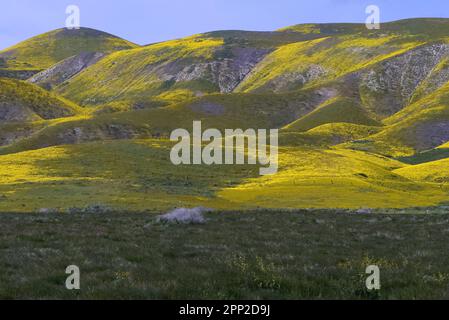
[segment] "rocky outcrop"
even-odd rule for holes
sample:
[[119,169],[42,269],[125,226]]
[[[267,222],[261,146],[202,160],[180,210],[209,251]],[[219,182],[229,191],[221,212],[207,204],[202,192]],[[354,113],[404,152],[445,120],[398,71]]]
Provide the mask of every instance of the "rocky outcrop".
[[262,88],[262,90],[269,90],[275,92],[283,92],[291,90],[291,89],[300,88],[307,83],[325,76],[328,72],[325,68],[319,65],[313,64],[308,66],[306,70],[302,71],[285,73],[271,81]]
[[[433,44],[419,47],[404,54],[384,61],[370,68],[357,73],[360,80],[360,91],[363,102],[373,111],[377,114],[386,117],[395,114],[410,103],[414,94],[421,84],[426,80],[433,83],[433,88],[443,85],[448,77],[447,75],[443,76],[432,73],[436,66],[445,58],[449,56],[449,44],[440,43],[442,44]],[[432,78],[437,81],[427,79]]]
[[411,103],[415,102],[437,90],[449,81],[449,56],[445,57],[432,71],[428,77],[424,80],[414,94],[412,98]]
[[30,82],[38,85],[48,90],[61,84],[74,76],[86,68],[102,59],[105,55],[99,52],[85,52],[80,54],[66,59],[50,68],[35,75],[28,80]]
[[270,51],[266,49],[248,48],[232,48],[230,56],[212,61],[187,64],[177,61],[165,65],[156,72],[161,80],[165,81],[174,82],[197,81],[195,80],[208,81],[216,85],[219,89],[221,93],[230,93],[240,84],[251,71]]

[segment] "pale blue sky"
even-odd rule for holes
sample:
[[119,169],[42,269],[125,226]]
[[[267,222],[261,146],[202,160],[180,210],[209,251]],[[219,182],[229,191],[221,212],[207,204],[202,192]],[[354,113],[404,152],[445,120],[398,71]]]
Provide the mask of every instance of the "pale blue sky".
[[365,9],[367,5],[376,4],[381,8],[381,20],[386,21],[415,17],[449,17],[449,2],[445,0],[333,0],[36,0],[4,0],[1,5],[0,18],[0,50],[32,36],[65,26],[65,7],[70,4],[78,5],[81,10],[81,25],[102,30],[122,37],[140,44],[146,44],[208,31],[230,29],[257,30],[273,30],[294,24],[316,22],[364,22],[366,18]]

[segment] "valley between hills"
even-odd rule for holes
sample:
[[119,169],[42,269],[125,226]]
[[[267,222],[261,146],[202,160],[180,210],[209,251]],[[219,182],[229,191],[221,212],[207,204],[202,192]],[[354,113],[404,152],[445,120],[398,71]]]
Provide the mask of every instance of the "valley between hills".
[[[449,19],[411,19],[382,24],[381,30],[367,30],[363,24],[317,24],[297,25],[270,32],[218,31],[142,46],[103,32],[87,28],[76,30],[61,29],[37,36],[0,52],[0,212],[62,211],[98,205],[125,211],[161,211],[179,207],[201,206],[223,210],[326,208],[354,209],[448,208],[449,197]],[[279,129],[279,173],[271,176],[260,176],[258,166],[174,166],[170,160],[170,133],[177,128],[190,129],[195,120],[202,121],[205,128],[230,129]]]

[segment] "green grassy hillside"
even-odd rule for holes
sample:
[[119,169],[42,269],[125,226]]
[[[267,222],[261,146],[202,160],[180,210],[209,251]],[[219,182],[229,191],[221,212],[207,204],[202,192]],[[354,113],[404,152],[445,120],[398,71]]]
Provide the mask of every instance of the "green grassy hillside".
[[0,78],[0,122],[21,121],[30,121],[45,120],[66,117],[74,116],[81,112],[81,109],[75,104],[63,98],[57,96],[29,83],[12,79]]
[[311,30],[300,32],[279,31],[270,32],[218,31],[151,45],[140,48],[118,52],[99,62],[57,88],[57,92],[85,106],[111,105],[111,109],[157,107],[212,93],[247,92],[284,92],[300,88],[306,85],[311,86],[324,83],[329,80],[336,79],[406,52],[424,43],[421,39],[410,35],[402,35],[391,32],[386,34],[360,33],[359,26],[354,26],[337,35],[333,32],[316,33]]
[[[56,87],[56,92],[84,106],[97,107],[107,112],[160,107],[214,93],[247,92],[267,93],[291,91],[306,88],[317,90],[338,90],[338,95],[361,101],[361,106],[379,120],[392,115],[407,106],[407,101],[429,91],[438,89],[441,85],[441,74],[432,69],[437,65],[441,66],[442,61],[448,58],[449,54],[446,50],[447,37],[437,28],[430,28],[425,38],[420,31],[434,24],[446,27],[448,22],[437,20],[412,20],[388,24],[383,33],[364,30],[364,26],[354,24],[304,25],[273,32],[217,31],[114,53]],[[423,70],[416,72],[405,67],[408,61],[424,65]],[[397,69],[403,73],[401,82],[389,71]],[[428,53],[436,55],[426,62],[420,62]]]
[[46,69],[58,62],[82,52],[100,52],[107,53],[119,50],[128,49],[137,47],[137,45],[107,33],[87,28],[81,28],[78,30],[69,30],[64,28],[56,30],[37,36],[6,49],[0,51],[0,58],[4,59],[7,69],[18,70],[41,70]]
[[352,34],[333,37],[325,37],[314,40],[294,43],[282,46],[268,56],[245,81],[240,84],[237,90],[245,92],[271,90],[277,92],[287,91],[300,88],[306,85],[310,86],[328,80],[335,79],[356,71],[373,65],[381,61],[401,54],[423,43],[415,39],[387,34]]
[[231,93],[253,68],[270,52],[281,45],[314,38],[314,35],[291,34],[273,32],[218,31],[150,45],[145,47],[129,50],[114,53],[60,86],[55,91],[85,106],[105,105],[113,110],[149,108],[181,102],[190,99],[213,93]]
[[381,131],[383,127],[375,126],[358,125],[347,123],[332,123],[321,125],[305,132],[291,131],[285,128],[280,131],[280,145],[287,146],[298,146],[317,147],[315,148],[333,146],[348,142],[362,139],[375,134]]
[[[152,100],[166,100],[171,101],[179,95],[190,98],[200,95],[218,91],[217,84],[205,79],[193,79],[187,83],[176,83],[170,72],[169,68],[178,68],[177,72],[181,72],[191,64],[210,61],[223,44],[223,39],[192,37],[187,39],[171,41],[131,50],[117,52],[112,54],[81,73],[73,79],[63,84],[57,88],[57,92],[83,105],[97,105],[120,101],[132,103],[133,107],[140,103],[144,106]],[[166,92],[168,88],[173,88],[171,96],[159,96]],[[178,65],[173,65],[174,61]]]
[[411,156],[416,153],[429,150],[437,147],[449,140],[449,82],[436,91],[418,101],[411,104],[399,112],[388,118],[383,121],[386,125],[384,130],[364,140],[351,145],[352,148],[394,156]]
[[287,131],[306,131],[325,124],[334,123],[349,123],[368,126],[379,126],[380,123],[371,118],[367,112],[355,101],[351,99],[336,97],[338,98],[330,99],[305,116],[290,124],[284,128]]
[[409,180],[394,171],[405,166],[403,163],[371,154],[345,150],[323,150],[307,148],[289,148],[281,150],[279,173],[273,176],[257,177],[246,181],[238,186],[224,189],[218,193],[219,196],[241,207],[250,207],[256,204],[261,207],[276,208],[362,208],[366,207],[381,208],[398,208],[428,206],[438,205],[448,200],[448,188],[442,189],[438,186]]
[[407,167],[395,171],[395,173],[399,174],[412,180],[430,182],[438,184],[443,188],[443,185],[449,185],[449,170],[447,169],[449,165],[449,155],[446,153],[447,158],[440,160],[428,162],[421,164]]
[[0,153],[8,153],[33,149],[50,146],[101,140],[108,139],[131,139],[137,137],[168,137],[173,130],[180,128],[191,130],[194,120],[202,120],[204,129],[215,128],[223,130],[229,128],[241,129],[256,128],[281,128],[295,119],[308,113],[323,101],[323,97],[312,92],[296,92],[285,94],[274,95],[264,94],[248,94],[210,95],[167,107],[161,108],[109,113],[93,113],[51,122],[44,128],[30,135],[25,139],[6,147],[0,148]]

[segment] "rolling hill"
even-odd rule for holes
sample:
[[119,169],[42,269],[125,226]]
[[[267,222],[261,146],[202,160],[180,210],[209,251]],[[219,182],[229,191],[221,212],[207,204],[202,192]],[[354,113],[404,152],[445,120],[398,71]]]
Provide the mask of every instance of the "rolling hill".
[[0,78],[0,123],[11,122],[46,120],[74,116],[81,111],[80,107],[73,103],[26,82],[10,79]]
[[369,126],[379,126],[380,123],[371,118],[369,114],[355,101],[348,98],[337,97],[326,101],[314,110],[298,120],[290,124],[284,128],[287,131],[307,131],[325,124],[336,123],[342,123],[355,124]]
[[171,132],[178,128],[191,129],[194,120],[201,120],[204,127],[223,129],[235,127],[244,129],[251,128],[280,128],[297,118],[309,112],[325,100],[327,96],[311,92],[297,92],[285,94],[274,95],[264,94],[249,94],[209,95],[166,107],[122,112],[95,112],[51,122],[45,127],[22,140],[0,148],[0,153],[7,153],[37,149],[44,147],[111,139],[129,139],[135,137],[143,138],[154,137],[169,137]]
[[107,33],[92,29],[84,28],[70,30],[63,28],[39,35],[9,48],[0,51],[0,58],[4,65],[0,67],[0,76],[9,75],[24,79],[33,74],[48,68],[65,59],[84,52],[97,52],[108,53],[120,50],[133,48],[137,47],[137,45]]

